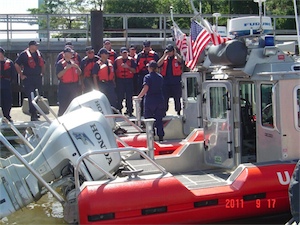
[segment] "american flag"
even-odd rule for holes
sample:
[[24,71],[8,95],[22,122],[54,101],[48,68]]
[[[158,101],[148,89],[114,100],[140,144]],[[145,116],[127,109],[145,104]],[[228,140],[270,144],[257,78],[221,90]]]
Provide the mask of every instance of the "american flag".
[[226,42],[227,41],[231,39],[227,37],[221,37],[219,33],[218,33],[214,30],[209,22],[205,19],[203,20],[202,21],[202,22],[205,27],[210,34],[211,36],[211,40],[214,46],[215,45],[219,45]]
[[173,24],[173,29],[175,42],[178,49],[179,49],[180,53],[183,58],[183,60],[185,60],[187,51],[187,39],[186,34],[183,33],[175,22]]
[[209,32],[200,24],[196,21],[194,19],[191,23],[190,36],[188,46],[186,61],[185,65],[191,69],[194,69],[198,60],[198,59],[202,52],[208,44],[210,42],[211,36]]

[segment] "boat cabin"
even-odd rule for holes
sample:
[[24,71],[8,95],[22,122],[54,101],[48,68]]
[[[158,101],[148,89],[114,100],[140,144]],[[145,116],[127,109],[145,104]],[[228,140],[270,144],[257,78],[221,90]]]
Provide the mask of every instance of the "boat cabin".
[[204,128],[204,153],[205,163],[209,165],[226,168],[233,168],[242,163],[251,162],[263,162],[279,160],[290,160],[300,158],[300,111],[299,107],[300,97],[300,64],[292,56],[285,53],[274,45],[273,37],[267,36],[248,36],[248,37],[232,40],[222,45],[209,47],[208,56],[213,65],[208,69],[203,69],[199,72],[183,74],[183,89],[184,117],[186,121],[186,130],[193,128],[191,124]]

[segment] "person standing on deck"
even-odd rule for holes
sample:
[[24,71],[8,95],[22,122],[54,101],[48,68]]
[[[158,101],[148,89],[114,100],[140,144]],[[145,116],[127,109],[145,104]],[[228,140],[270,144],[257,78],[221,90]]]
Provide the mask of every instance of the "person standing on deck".
[[94,50],[95,49],[91,46],[87,46],[89,47],[86,47],[86,55],[82,60],[80,65],[81,71],[82,69],[82,74],[81,79],[82,77],[82,83],[83,93],[86,93],[91,91],[94,89],[94,85],[93,78],[92,70],[95,64],[100,58],[99,56],[95,55]]
[[163,141],[164,133],[163,124],[162,120],[165,115],[166,109],[165,111],[165,106],[163,92],[163,77],[157,72],[158,68],[156,61],[152,60],[147,64],[149,73],[144,78],[143,87],[141,91],[138,96],[134,96],[133,98],[140,98],[144,97],[144,116],[147,120],[147,118],[154,118],[155,120],[154,126],[156,129],[156,133],[158,136],[160,142]]
[[94,85],[95,89],[100,91],[104,94],[105,94],[109,101],[111,105],[115,108],[117,108],[117,99],[115,91],[115,78],[114,69],[112,61],[108,59],[109,55],[109,52],[104,48],[103,48],[99,50],[98,55],[100,58],[94,66],[92,70]]
[[79,88],[79,86],[81,70],[77,63],[73,60],[73,56],[74,52],[72,49],[67,47],[64,50],[63,58],[57,62],[56,67],[56,74],[59,80],[58,91],[58,97],[59,105],[58,116],[61,116],[66,110],[69,105],[73,99],[79,95],[80,86]]
[[121,56],[117,57],[117,58],[114,63],[114,67],[116,78],[116,89],[118,106],[118,110],[122,113],[123,103],[124,96],[126,100],[126,110],[125,114],[126,114],[131,117],[133,112],[133,105],[132,101],[133,91],[133,78],[136,71],[136,65],[134,59],[129,56],[128,55],[128,51],[126,47],[122,47],[120,51]]
[[[146,40],[143,43],[143,50],[137,54],[137,64],[138,82],[138,91],[141,91],[143,87],[143,83],[145,75],[146,75],[150,72],[148,72],[147,64],[152,60],[156,61],[156,63],[159,59],[159,58],[158,54],[151,48],[151,42]],[[141,111],[143,114],[143,103],[141,106]]]
[[176,50],[173,45],[169,44],[164,52],[163,56],[159,59],[158,64],[159,67],[161,67],[161,74],[164,78],[164,91],[165,105],[166,111],[168,110],[169,98],[172,97],[174,98],[175,108],[176,113],[177,111],[177,115],[180,115],[181,107],[181,102],[180,102],[182,90],[181,78],[182,72],[182,60],[181,55],[177,54]]
[[21,52],[15,62],[15,66],[16,70],[19,75],[24,87],[24,91],[28,99],[29,107],[29,111],[31,115],[31,121],[37,121],[38,119],[37,111],[36,110],[32,103],[31,92],[35,92],[37,88],[40,92],[42,88],[42,77],[45,72],[45,61],[41,53],[38,49],[39,42],[34,41],[30,41],[28,48]]
[[3,116],[9,121],[12,122],[12,120],[10,114],[11,109],[12,105],[12,89],[11,84],[17,82],[17,75],[13,61],[5,57],[5,51],[1,46],[0,48],[0,105],[2,109]]

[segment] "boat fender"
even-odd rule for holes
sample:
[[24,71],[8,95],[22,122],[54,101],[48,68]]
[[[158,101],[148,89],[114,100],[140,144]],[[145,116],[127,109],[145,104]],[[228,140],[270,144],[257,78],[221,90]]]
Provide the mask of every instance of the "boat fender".
[[216,65],[239,66],[241,66],[245,65],[246,61],[247,53],[247,49],[246,44],[238,40],[230,40],[223,44],[215,46],[213,44],[208,50],[208,55],[211,62]]

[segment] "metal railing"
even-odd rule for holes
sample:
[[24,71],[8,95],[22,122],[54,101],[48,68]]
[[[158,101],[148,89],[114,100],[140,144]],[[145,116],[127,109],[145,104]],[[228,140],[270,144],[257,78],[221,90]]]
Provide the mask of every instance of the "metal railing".
[[[36,35],[36,37],[45,41],[50,42],[52,38],[58,35],[66,37],[69,34],[76,34],[80,38],[88,40],[90,39],[90,14],[39,14],[35,15],[31,14],[0,14],[0,42],[9,42],[14,41],[15,37],[19,35]],[[132,14],[103,14],[104,33],[104,37],[111,37],[115,36],[122,37],[126,39],[139,36],[144,37],[146,35],[167,40],[172,35],[170,14],[142,14],[134,13]],[[277,30],[277,20],[282,18],[291,20],[293,22],[296,18],[292,15],[288,15],[284,16],[270,16],[273,22],[274,32],[282,34],[296,34],[296,30]],[[132,21],[141,18],[148,18],[154,20],[150,27],[133,27]],[[174,14],[174,20],[185,18],[187,21],[194,16],[193,14]],[[221,16],[228,19],[245,16],[252,16],[254,15],[238,14],[226,14]],[[181,27],[182,31],[189,34],[189,27]],[[203,18],[213,18],[212,14],[204,14]],[[63,21],[59,26],[56,25],[58,20]],[[24,26],[24,24],[28,24],[28,26]]]

